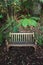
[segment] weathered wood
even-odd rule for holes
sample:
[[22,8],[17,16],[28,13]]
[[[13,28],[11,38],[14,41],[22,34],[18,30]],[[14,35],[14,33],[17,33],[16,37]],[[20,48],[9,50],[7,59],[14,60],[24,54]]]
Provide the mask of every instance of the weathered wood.
[[37,43],[35,42],[34,41],[34,32],[32,33],[10,33],[9,35],[10,39],[9,43],[6,39],[7,50],[10,49],[8,48],[12,46],[21,47],[25,47],[30,46],[35,48],[36,51],[36,47]]

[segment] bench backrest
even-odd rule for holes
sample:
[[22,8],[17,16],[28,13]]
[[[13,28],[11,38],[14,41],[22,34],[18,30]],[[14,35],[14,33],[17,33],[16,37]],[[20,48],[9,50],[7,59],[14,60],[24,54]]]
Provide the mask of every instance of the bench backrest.
[[20,43],[25,42],[33,42],[34,40],[34,32],[32,33],[11,33],[9,34],[10,38],[10,42],[14,42],[12,43],[16,42],[14,43],[18,42],[16,43],[20,42],[18,43],[22,42]]

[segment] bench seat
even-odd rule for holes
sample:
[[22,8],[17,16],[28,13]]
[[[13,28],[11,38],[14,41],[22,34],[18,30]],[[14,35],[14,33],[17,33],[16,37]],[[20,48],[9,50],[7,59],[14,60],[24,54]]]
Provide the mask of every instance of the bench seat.
[[36,44],[37,44],[34,40],[34,33],[10,33],[9,36],[10,39],[8,40],[6,40],[7,49],[8,51],[9,47],[13,46],[20,47],[25,47],[30,46],[35,48],[36,51]]

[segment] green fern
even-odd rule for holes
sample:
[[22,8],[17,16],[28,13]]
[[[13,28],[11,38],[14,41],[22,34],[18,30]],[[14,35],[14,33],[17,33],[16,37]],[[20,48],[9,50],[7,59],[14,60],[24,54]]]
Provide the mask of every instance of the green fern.
[[19,25],[20,24],[20,22],[23,27],[32,26],[36,27],[37,25],[37,24],[36,20],[35,20],[31,18],[27,19],[28,18],[25,18],[18,21],[20,21]]

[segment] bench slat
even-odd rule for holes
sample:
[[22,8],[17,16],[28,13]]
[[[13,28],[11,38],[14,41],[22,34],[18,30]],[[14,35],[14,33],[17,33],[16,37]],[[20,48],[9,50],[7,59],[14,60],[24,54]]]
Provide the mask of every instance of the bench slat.
[[22,47],[25,46],[23,47],[28,46],[33,46],[34,48],[35,44],[9,44],[9,46],[15,46]]
[[34,33],[10,33],[11,42],[22,42],[25,41],[23,42],[29,41],[33,42],[33,37]]

